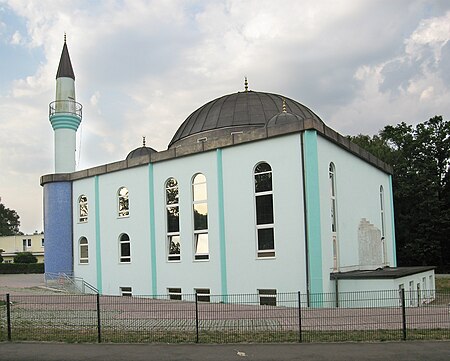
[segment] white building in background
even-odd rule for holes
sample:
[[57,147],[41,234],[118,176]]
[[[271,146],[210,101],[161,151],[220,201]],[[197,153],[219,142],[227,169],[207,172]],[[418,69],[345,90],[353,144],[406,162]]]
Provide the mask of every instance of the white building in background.
[[39,264],[44,262],[44,234],[35,233],[30,235],[24,235],[2,236],[0,238],[0,250],[4,250],[1,253],[5,263],[13,263],[15,256],[19,253],[25,252],[29,252],[33,254],[37,259]]
[[[429,288],[434,287],[434,267],[396,268],[391,168],[327,126],[314,112],[295,100],[276,94],[248,90],[247,82],[244,91],[226,95],[211,101],[196,110],[182,123],[165,151],[158,152],[144,145],[130,152],[124,160],[74,172],[73,158],[75,142],[63,140],[65,133],[71,140],[81,120],[81,105],[75,102],[74,91],[57,92],[57,107],[51,102],[50,120],[55,131],[66,130],[55,136],[56,173],[43,176],[40,181],[44,189],[44,223],[46,238],[46,272],[72,272],[96,287],[103,294],[171,295],[174,299],[185,293],[220,294],[257,293],[264,302],[283,292],[322,293],[341,291],[380,290],[422,285],[425,278]],[[64,78],[75,79],[65,43],[56,81]],[[64,86],[74,87],[74,81],[65,81]],[[66,99],[61,99],[61,93],[74,94]]]

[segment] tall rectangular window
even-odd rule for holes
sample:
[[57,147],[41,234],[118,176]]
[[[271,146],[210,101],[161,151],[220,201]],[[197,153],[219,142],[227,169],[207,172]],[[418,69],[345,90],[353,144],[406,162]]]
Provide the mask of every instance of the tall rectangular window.
[[78,209],[79,213],[79,221],[80,223],[84,223],[88,221],[88,200],[86,196],[85,195],[81,195],[78,201],[79,205]]
[[179,261],[181,258],[181,247],[179,219],[179,191],[178,184],[177,180],[173,178],[169,178],[166,182],[166,201],[167,235],[167,261]]
[[262,162],[257,165],[254,172],[255,192],[256,225],[257,237],[257,256],[260,258],[275,256],[274,233],[273,197],[272,178],[272,170],[269,164]]
[[129,192],[127,188],[125,187],[121,187],[118,191],[118,216],[121,217],[128,217],[129,215]]
[[194,234],[194,260],[209,260],[209,249],[208,226],[208,215],[207,192],[207,188],[206,177],[200,173],[194,176],[192,185],[193,203],[193,212]]

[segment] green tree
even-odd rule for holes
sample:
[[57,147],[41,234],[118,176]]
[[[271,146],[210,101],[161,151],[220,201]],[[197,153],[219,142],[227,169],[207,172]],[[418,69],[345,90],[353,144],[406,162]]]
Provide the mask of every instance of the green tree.
[[19,218],[20,218],[16,211],[5,207],[4,204],[0,203],[0,236],[8,236],[13,235],[20,234],[19,229],[20,223]]
[[450,266],[450,247],[448,239],[450,232],[450,176],[449,172],[450,156],[450,122],[445,120],[440,116],[436,116],[414,127],[403,122],[395,126],[387,126],[375,136],[359,135],[355,137],[350,137],[351,140],[393,166],[394,207],[395,213],[398,264],[403,266],[418,265],[437,265],[440,271],[446,271]]
[[30,252],[18,252],[14,258],[14,263],[37,263],[37,258]]

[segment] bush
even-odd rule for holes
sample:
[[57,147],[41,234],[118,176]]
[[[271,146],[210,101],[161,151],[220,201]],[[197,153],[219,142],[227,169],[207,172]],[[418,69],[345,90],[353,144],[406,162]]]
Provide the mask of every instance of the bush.
[[34,263],[29,264],[23,263],[1,263],[0,266],[0,274],[17,274],[40,273],[44,273],[44,263]]
[[32,253],[28,252],[19,252],[14,258],[14,263],[27,263],[25,264],[33,263],[37,263],[37,259]]

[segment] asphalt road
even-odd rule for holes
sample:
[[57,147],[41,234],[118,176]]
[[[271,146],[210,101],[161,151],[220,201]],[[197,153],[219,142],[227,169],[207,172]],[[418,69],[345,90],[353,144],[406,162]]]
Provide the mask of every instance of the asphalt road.
[[195,360],[204,361],[208,360],[221,361],[246,360],[279,361],[301,360],[316,361],[330,360],[337,361],[357,361],[372,360],[395,361],[450,361],[450,341],[422,342],[415,342],[356,343],[297,344],[246,344],[224,345],[203,345],[183,344],[173,345],[151,344],[78,344],[43,343],[0,343],[0,359],[7,361],[69,361],[76,360],[117,361],[121,360],[136,361],[144,360],[149,361],[184,361]]

